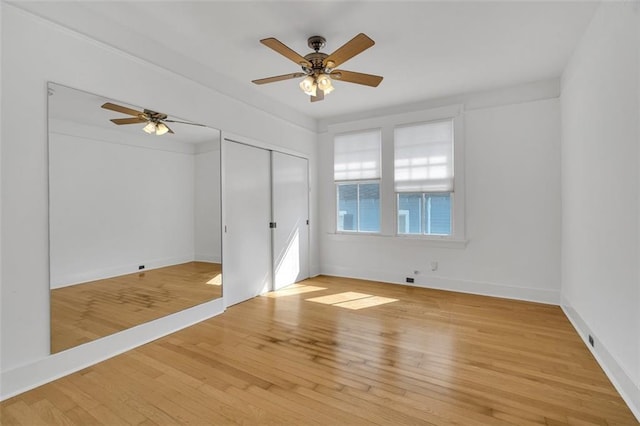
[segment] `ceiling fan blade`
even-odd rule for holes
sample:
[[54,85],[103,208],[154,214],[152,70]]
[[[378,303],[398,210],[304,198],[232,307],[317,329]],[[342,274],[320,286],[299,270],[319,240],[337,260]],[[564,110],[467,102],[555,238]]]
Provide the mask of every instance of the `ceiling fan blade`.
[[285,80],[302,77],[305,77],[307,74],[299,72],[298,73],[294,73],[283,75],[270,77],[251,81],[255,84],[263,84],[275,82]]
[[339,81],[349,82],[373,87],[377,87],[383,79],[383,77],[369,74],[355,72],[343,70],[334,70],[330,75],[332,79]]
[[102,105],[102,108],[134,116],[138,116],[140,115],[144,113],[130,108],[107,102]]
[[268,38],[260,40],[261,43],[277,52],[299,65],[303,65],[307,67],[312,67],[312,64],[302,56],[278,40],[274,38]]
[[374,45],[374,41],[364,34],[360,33],[335,51],[323,60],[323,64],[325,67],[334,68],[345,62],[360,53]]
[[132,124],[143,123],[147,121],[147,120],[141,118],[135,117],[131,118],[127,118],[113,119],[109,120],[111,121],[115,124],[120,125]]
[[324,99],[324,91],[320,89],[317,89],[316,92],[316,96],[310,96],[310,102],[315,102],[320,101]]

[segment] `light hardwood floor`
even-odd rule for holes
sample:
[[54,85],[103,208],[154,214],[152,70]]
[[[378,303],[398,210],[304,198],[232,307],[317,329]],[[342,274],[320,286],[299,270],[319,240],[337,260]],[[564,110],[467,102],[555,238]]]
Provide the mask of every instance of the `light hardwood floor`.
[[558,307],[548,305],[322,276],[234,306],[221,315],[1,403],[2,425],[67,424],[221,424],[344,425],[348,424],[575,425],[638,424]]
[[217,263],[197,262],[189,262],[176,265],[51,290],[51,352],[55,353],[185,309],[221,297],[221,265]]

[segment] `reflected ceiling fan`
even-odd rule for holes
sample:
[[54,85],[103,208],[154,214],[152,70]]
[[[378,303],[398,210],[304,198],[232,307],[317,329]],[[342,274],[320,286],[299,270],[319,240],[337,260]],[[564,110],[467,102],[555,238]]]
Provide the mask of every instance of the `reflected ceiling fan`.
[[374,41],[361,32],[330,55],[319,51],[327,44],[325,38],[321,36],[313,36],[308,39],[308,46],[315,51],[303,57],[275,38],[267,38],[259,41],[264,45],[274,50],[302,67],[302,72],[299,72],[255,80],[251,81],[256,84],[263,84],[302,77],[305,77],[300,83],[300,87],[306,94],[310,95],[310,102],[322,101],[325,95],[334,90],[332,80],[341,81],[375,87],[379,85],[384,77],[338,69],[336,67],[374,45]]
[[146,123],[143,129],[146,133],[158,135],[162,135],[168,133],[175,133],[165,123],[180,123],[205,127],[201,124],[167,119],[167,114],[161,113],[146,109],[142,111],[138,111],[134,109],[107,102],[102,105],[102,108],[133,116],[134,117],[126,118],[111,119],[110,121],[117,125],[135,124],[142,123]]

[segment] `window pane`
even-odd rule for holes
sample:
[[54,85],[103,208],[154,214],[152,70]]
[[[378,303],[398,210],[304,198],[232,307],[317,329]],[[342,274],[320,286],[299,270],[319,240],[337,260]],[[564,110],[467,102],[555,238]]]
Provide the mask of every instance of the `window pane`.
[[369,184],[359,184],[359,211],[360,215],[359,220],[359,230],[366,232],[380,232],[380,204],[379,183],[371,183]]
[[338,186],[338,220],[337,227],[338,231],[357,231],[357,184],[342,184]]
[[425,220],[426,234],[435,235],[451,235],[451,198],[449,193],[446,194],[425,194]]
[[400,193],[398,196],[398,234],[422,234],[422,193]]
[[398,234],[413,235],[451,235],[451,193],[398,193],[397,230]]

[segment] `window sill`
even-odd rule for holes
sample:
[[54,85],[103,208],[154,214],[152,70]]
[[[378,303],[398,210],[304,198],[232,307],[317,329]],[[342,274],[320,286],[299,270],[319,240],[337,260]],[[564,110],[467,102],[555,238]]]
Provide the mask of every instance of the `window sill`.
[[337,232],[331,233],[329,232],[326,234],[331,241],[352,241],[356,240],[371,241],[379,240],[396,241],[401,241],[419,246],[428,247],[462,249],[466,248],[468,241],[467,239],[458,239],[443,237],[413,236],[386,235],[378,233],[359,233]]

